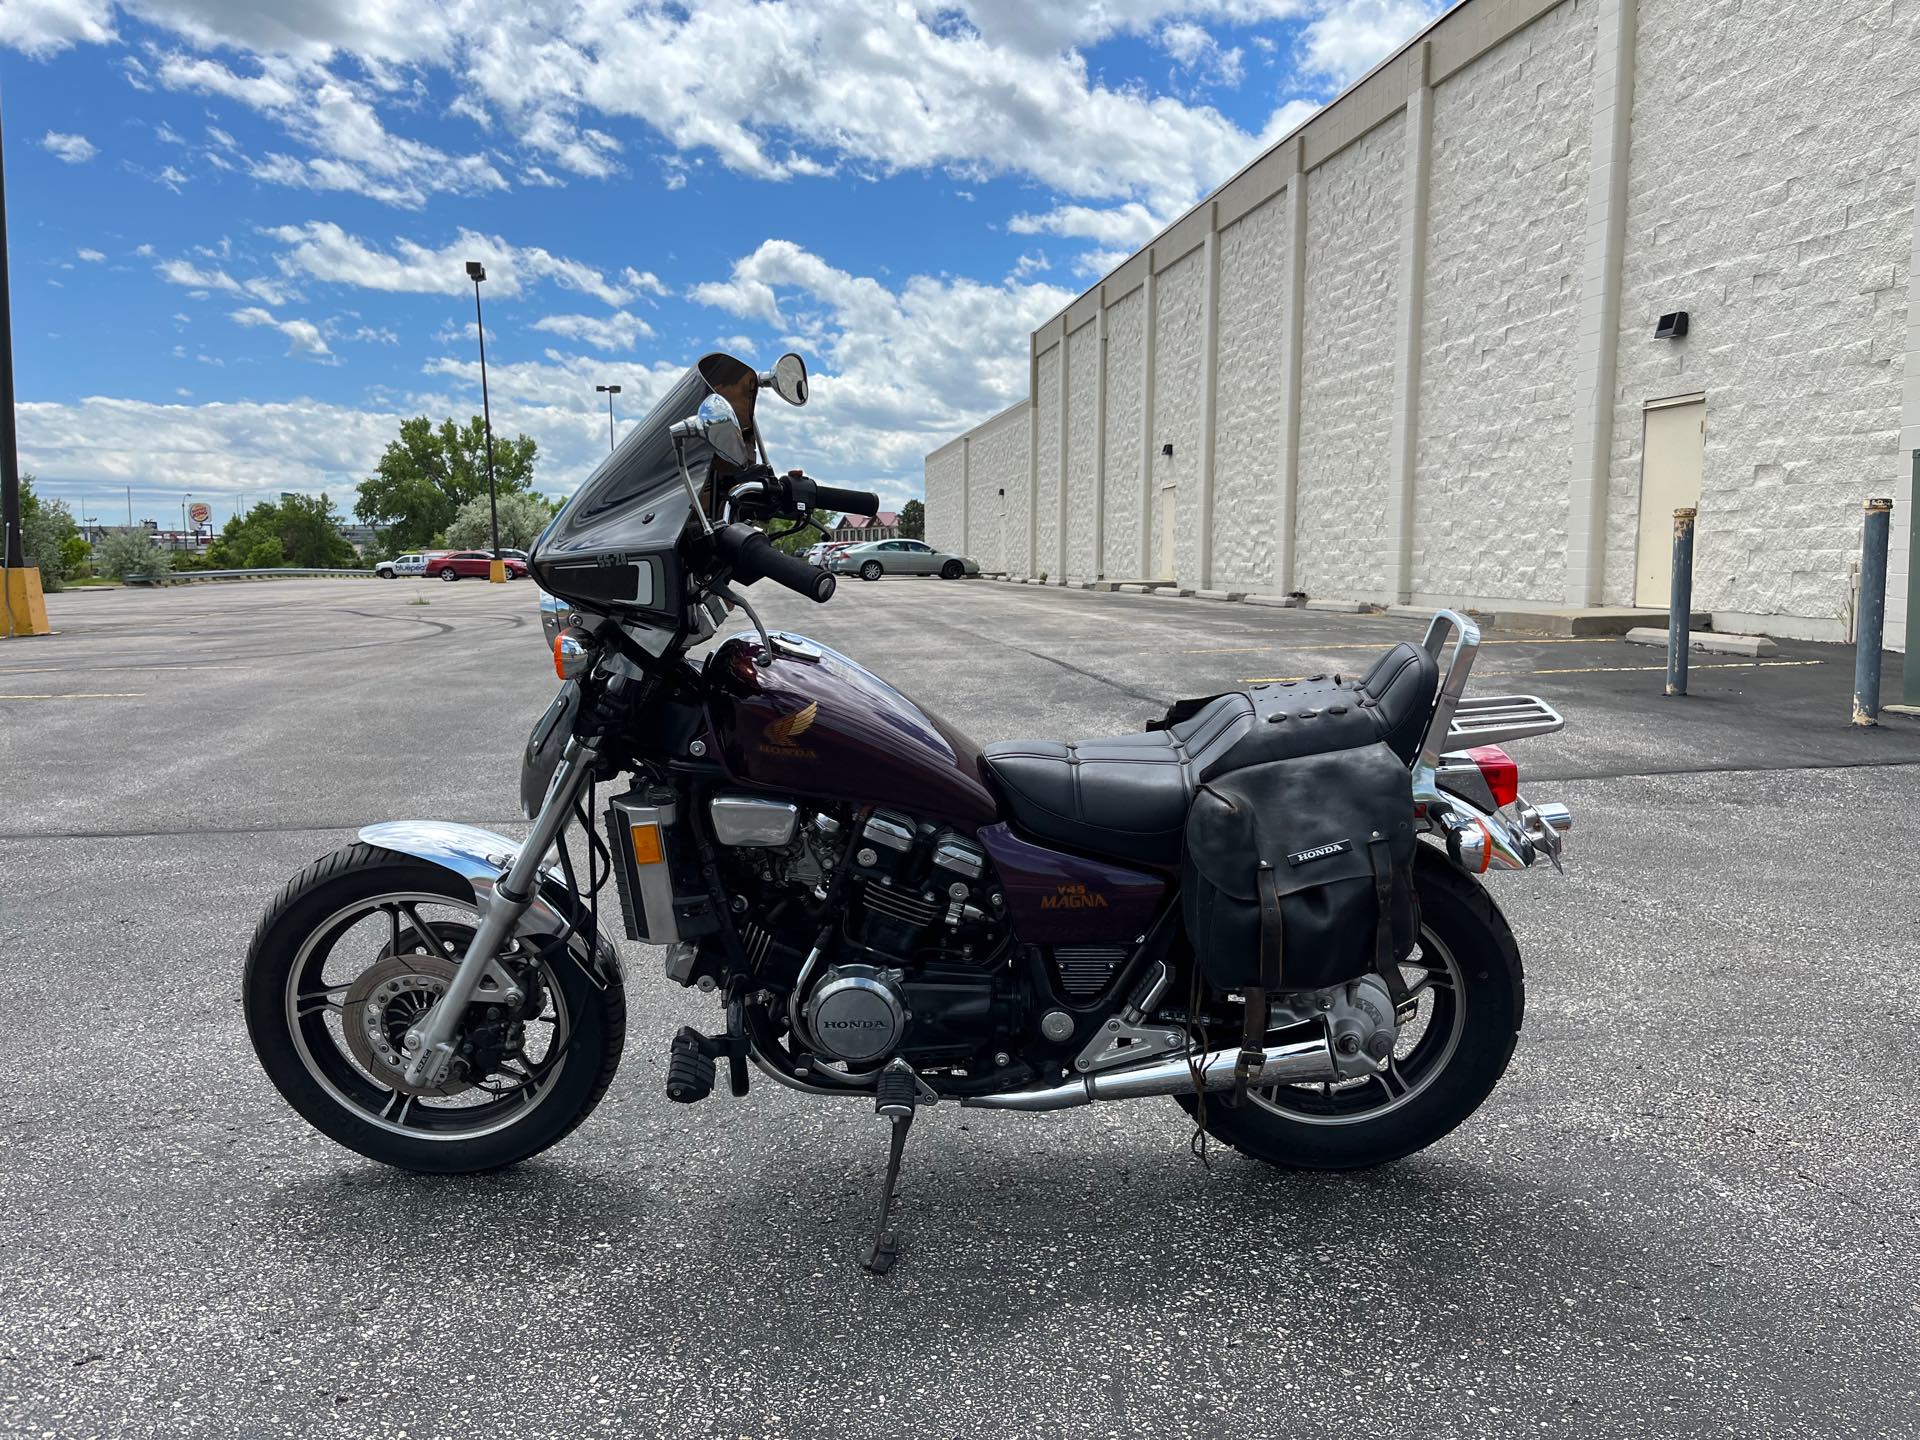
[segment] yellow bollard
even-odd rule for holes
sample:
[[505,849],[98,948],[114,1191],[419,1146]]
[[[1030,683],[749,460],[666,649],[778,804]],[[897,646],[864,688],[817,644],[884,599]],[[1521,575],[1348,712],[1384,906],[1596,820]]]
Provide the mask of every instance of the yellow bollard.
[[490,562],[489,581],[497,584],[506,583],[508,578],[505,561],[495,556]]
[[52,633],[46,609],[40,572],[37,566],[21,566],[0,569],[0,602],[0,638],[12,638],[16,636],[46,635]]

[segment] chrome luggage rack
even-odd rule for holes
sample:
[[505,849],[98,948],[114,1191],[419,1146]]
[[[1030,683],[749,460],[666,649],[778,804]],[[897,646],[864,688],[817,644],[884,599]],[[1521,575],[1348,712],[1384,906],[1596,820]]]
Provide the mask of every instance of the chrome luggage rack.
[[1443,609],[1435,613],[1422,645],[1439,662],[1450,633],[1456,638],[1452,655],[1445,667],[1433,713],[1421,744],[1421,764],[1437,768],[1444,752],[1474,745],[1494,744],[1553,732],[1564,728],[1564,718],[1540,697],[1513,695],[1464,697],[1465,685],[1481,643],[1479,627],[1457,611]]

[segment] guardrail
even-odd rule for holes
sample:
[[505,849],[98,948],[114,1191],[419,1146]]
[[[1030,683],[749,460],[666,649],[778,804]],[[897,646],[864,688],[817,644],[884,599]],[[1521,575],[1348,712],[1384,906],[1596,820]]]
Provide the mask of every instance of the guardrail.
[[159,574],[129,575],[123,576],[123,583],[155,585],[172,582],[288,578],[378,578],[373,570],[283,567],[276,568],[172,571]]

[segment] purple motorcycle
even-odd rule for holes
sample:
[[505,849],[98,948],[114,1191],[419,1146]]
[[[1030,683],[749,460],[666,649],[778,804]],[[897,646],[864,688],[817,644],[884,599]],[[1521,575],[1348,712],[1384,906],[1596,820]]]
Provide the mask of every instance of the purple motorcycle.
[[[903,1144],[918,1108],[938,1103],[1033,1111],[1152,1096],[1173,1097],[1208,1135],[1275,1166],[1349,1170],[1395,1160],[1449,1133],[1489,1095],[1511,1056],[1523,1014],[1522,960],[1507,924],[1475,875],[1560,860],[1569,811],[1524,800],[1504,742],[1561,728],[1562,718],[1537,697],[1464,695],[1480,635],[1464,616],[1440,611],[1421,644],[1396,644],[1360,677],[1329,676],[1182,701],[1139,735],[977,744],[842,653],[762,624],[741,589],[768,580],[825,603],[835,577],[775,547],[820,508],[873,514],[878,499],[771,467],[756,411],[763,391],[805,404],[806,365],[788,354],[766,373],[719,353],[695,365],[561,510],[531,552],[532,573],[566,613],[551,629],[561,690],[530,736],[521,777],[527,841],[445,821],[376,823],[290,881],[262,919],[247,958],[244,1002],[253,1045],[279,1092],[320,1131],[361,1154],[414,1172],[473,1173],[509,1165],[548,1148],[589,1116],[612,1080],[626,1037],[626,991],[615,935],[655,947],[668,978],[713,997],[713,1032],[684,1028],[668,1044],[667,1098],[699,1103],[720,1078],[743,1097],[754,1073],[812,1095],[864,1097],[888,1123],[891,1149],[868,1268],[885,1272],[898,1254],[890,1213]],[[754,628],[696,654],[737,608]]]

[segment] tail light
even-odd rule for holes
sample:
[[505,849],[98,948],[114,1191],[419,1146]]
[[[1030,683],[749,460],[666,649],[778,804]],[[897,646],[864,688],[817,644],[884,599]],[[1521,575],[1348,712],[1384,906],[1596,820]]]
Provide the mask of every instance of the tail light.
[[1503,807],[1514,803],[1518,797],[1518,763],[1499,745],[1486,745],[1469,749],[1465,752],[1481,773],[1497,806]]

